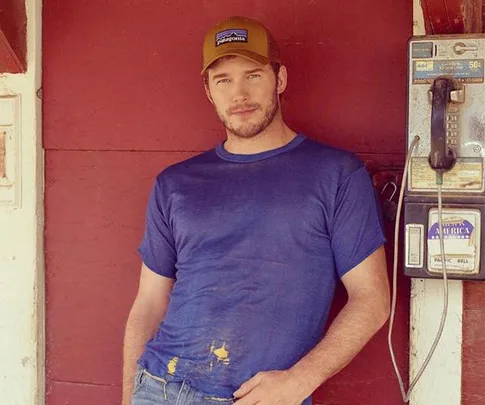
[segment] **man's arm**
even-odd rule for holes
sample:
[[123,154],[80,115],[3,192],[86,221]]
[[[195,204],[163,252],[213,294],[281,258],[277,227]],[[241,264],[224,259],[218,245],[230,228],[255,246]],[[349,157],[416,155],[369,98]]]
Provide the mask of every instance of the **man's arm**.
[[341,278],[348,294],[348,300],[345,306],[332,323],[324,338],[315,348],[292,368],[291,372],[298,376],[305,376],[296,378],[303,380],[306,390],[313,392],[323,383],[347,365],[362,349],[365,345],[387,320],[389,315],[389,289],[384,248],[382,247]]
[[233,394],[240,399],[237,403],[241,405],[249,405],[256,404],[267,405],[275,403],[282,404],[300,404],[304,399],[312,394],[318,387],[348,364],[361,350],[370,339],[385,323],[389,315],[389,289],[384,248],[380,248],[343,276],[342,281],[348,293],[348,302],[332,323],[325,336],[319,344],[291,368],[284,371],[272,371],[259,373],[242,385],[239,390]]
[[174,283],[173,279],[161,276],[153,272],[143,264],[141,270],[139,286],[138,292],[128,318],[125,331],[123,355],[123,394],[122,405],[131,405],[131,399],[134,386],[134,378],[137,366],[136,364],[143,351],[145,344],[154,334],[157,328],[164,318],[167,310],[170,295]]

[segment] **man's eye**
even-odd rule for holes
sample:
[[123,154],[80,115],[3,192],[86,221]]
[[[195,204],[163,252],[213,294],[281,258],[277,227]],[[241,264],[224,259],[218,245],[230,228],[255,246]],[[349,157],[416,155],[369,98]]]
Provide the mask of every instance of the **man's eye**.
[[225,78],[224,79],[220,79],[216,81],[216,84],[221,84],[228,83],[229,81],[229,79]]
[[262,76],[259,74],[251,74],[247,76],[249,77],[247,78],[251,79],[258,78]]

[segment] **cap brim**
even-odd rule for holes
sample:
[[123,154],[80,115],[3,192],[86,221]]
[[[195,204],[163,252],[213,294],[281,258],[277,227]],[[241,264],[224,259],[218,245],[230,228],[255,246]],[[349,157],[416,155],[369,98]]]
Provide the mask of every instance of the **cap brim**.
[[201,72],[202,76],[206,71],[214,62],[222,57],[227,56],[239,56],[244,57],[253,61],[260,64],[265,65],[269,63],[270,59],[259,54],[249,51],[245,49],[229,49],[215,55],[207,60]]

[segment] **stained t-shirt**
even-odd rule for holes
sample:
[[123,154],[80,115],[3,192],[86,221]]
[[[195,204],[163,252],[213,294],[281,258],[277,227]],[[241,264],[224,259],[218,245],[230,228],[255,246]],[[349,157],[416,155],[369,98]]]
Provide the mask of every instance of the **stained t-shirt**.
[[153,374],[160,376],[169,374],[210,395],[229,398],[240,385],[260,371],[288,369],[306,354],[321,340],[336,285],[340,278],[385,243],[374,190],[368,173],[359,159],[351,153],[326,146],[299,134],[285,146],[258,154],[240,155],[227,152],[222,144],[214,149],[167,168],[158,175],[149,199],[145,232],[139,251],[146,266],[159,275],[176,279],[165,318],[139,360],[139,364]]

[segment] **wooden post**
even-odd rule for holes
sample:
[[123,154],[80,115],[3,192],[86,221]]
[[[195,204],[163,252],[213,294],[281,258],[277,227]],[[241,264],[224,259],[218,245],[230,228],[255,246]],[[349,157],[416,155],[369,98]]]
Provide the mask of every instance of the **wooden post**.
[[0,131],[0,179],[5,178],[6,176],[6,132],[4,131]]

